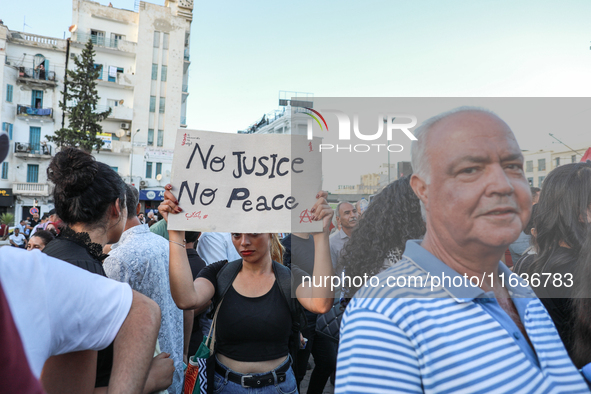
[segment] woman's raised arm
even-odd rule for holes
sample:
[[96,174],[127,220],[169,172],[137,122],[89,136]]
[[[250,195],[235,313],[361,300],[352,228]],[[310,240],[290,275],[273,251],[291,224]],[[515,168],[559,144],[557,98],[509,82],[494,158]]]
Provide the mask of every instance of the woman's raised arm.
[[[169,275],[171,294],[177,307],[184,310],[197,309],[202,307],[209,302],[214,295],[215,289],[213,285],[209,280],[202,278],[198,278],[192,281],[192,275],[185,246],[185,231],[175,231],[169,229]],[[169,184],[165,186],[164,199],[158,209],[161,214],[168,223],[168,214],[177,214],[183,211],[178,205],[178,202],[172,192],[172,186]]]
[[[323,220],[323,231],[313,235],[315,252],[314,254],[313,283],[325,283],[329,284],[333,281],[323,281],[324,278],[332,276],[333,272],[329,242],[330,226],[334,212],[325,199],[329,196],[325,191],[320,191],[317,196],[318,199],[311,211],[313,215],[313,220]],[[325,313],[330,310],[334,302],[334,292],[331,287],[324,286],[320,287],[314,287],[310,282],[305,285],[299,284],[296,290],[296,296],[304,308],[314,313]]]

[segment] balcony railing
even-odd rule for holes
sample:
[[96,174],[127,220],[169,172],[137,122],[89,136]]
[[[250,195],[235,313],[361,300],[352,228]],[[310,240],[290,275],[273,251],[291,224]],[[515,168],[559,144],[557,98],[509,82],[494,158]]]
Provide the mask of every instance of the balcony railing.
[[52,147],[44,142],[35,143],[15,142],[15,146],[14,151],[16,154],[21,153],[29,154],[44,155],[51,156],[52,151]]
[[22,117],[32,116],[52,118],[53,112],[52,108],[35,108],[31,106],[17,105],[17,116]]
[[188,48],[185,48],[184,53],[184,60],[189,61],[190,59],[190,52]]
[[31,68],[19,67],[19,78],[26,78],[38,80],[43,81],[50,81],[55,82],[56,76],[54,71],[42,70]]
[[75,40],[76,42],[85,43],[90,39],[95,46],[117,49],[123,50],[125,51],[134,50],[136,43],[129,41],[121,39],[111,39],[101,36],[91,34],[87,33],[77,32]]
[[186,117],[181,117],[180,120],[180,124],[182,125],[186,125]]
[[50,192],[50,185],[47,183],[26,183],[23,182],[19,183],[13,183],[13,193],[15,194],[37,196],[49,196]]
[[187,93],[188,91],[188,85],[182,85],[182,92]]

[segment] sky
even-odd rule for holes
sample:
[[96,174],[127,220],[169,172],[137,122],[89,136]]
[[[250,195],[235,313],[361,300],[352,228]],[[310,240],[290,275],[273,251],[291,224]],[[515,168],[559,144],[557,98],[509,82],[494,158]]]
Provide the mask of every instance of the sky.
[[[191,59],[187,118],[188,128],[204,130],[232,132],[245,129],[265,114],[278,108],[278,92],[283,90],[312,93],[316,97],[585,97],[591,94],[591,3],[583,1],[428,1],[297,1],[198,1],[194,3],[191,42]],[[9,0],[0,0],[0,17],[11,30],[21,30],[26,17],[25,32],[62,38],[71,24],[71,0],[29,0],[24,8]],[[552,145],[551,137],[530,132],[516,135],[523,149],[538,149]],[[583,127],[573,130],[557,130],[554,134],[567,144],[574,144],[589,132]],[[110,0],[115,8],[133,9],[135,0]]]

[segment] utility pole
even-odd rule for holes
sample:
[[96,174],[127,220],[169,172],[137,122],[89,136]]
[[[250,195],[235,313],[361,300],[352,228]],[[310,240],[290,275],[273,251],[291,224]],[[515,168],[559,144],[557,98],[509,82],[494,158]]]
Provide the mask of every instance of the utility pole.
[[[67,77],[68,65],[70,49],[70,38],[67,38],[66,43],[66,54],[65,65],[64,86],[63,96],[64,108],[67,103],[66,104],[67,83]],[[62,110],[62,120],[61,124],[62,130],[65,126],[65,110]]]

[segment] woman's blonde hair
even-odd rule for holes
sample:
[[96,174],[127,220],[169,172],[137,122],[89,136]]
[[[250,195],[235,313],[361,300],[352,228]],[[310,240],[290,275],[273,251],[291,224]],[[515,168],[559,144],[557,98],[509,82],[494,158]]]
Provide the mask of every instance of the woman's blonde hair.
[[272,260],[279,262],[281,264],[283,264],[283,254],[284,248],[279,239],[279,237],[277,233],[272,233],[271,236],[271,254]]

